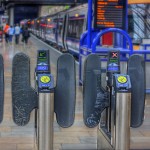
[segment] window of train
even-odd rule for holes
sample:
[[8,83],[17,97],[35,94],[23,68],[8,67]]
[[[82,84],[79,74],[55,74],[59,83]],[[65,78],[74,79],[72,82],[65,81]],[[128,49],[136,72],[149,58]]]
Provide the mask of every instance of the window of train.
[[51,22],[51,18],[47,18],[47,24],[46,31],[47,33],[51,33],[51,27],[50,29]]
[[52,26],[53,30],[53,34],[57,33],[56,32],[57,23],[58,21],[56,20],[58,20],[56,17],[53,21],[53,25]]
[[84,18],[84,17],[79,16],[78,18],[70,17],[69,16],[68,28],[67,37],[71,38],[80,39],[80,37],[83,32]]
[[58,35],[61,35],[63,28],[63,18],[59,18],[58,21]]
[[136,44],[142,44],[144,39],[150,39],[150,4],[133,4],[129,5],[128,13],[129,23],[128,31],[133,40],[133,43]]
[[45,18],[42,18],[40,21],[40,29],[42,32],[45,31],[45,27],[46,23],[45,22]]
[[47,23],[47,27],[46,32],[49,34],[55,34],[56,33],[57,19],[58,18],[48,18],[47,21],[48,19]]

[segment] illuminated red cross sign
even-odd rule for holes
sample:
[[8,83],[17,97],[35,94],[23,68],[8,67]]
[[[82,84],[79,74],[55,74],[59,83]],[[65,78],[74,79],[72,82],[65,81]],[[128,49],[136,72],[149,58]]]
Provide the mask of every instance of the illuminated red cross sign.
[[116,52],[112,52],[112,58],[118,58],[118,53]]

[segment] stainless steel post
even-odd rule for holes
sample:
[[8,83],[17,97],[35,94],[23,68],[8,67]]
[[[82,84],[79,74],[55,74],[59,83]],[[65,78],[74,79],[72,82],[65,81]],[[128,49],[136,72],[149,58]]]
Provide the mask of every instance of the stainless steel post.
[[38,150],[45,150],[45,125],[44,127],[45,119],[45,103],[44,105],[45,101],[45,94],[43,93],[39,93],[39,102],[38,117]]
[[39,93],[39,103],[38,118],[39,116],[38,121],[38,133],[39,131],[38,138],[39,138],[38,143],[38,150],[53,150],[53,122],[54,116],[53,118],[54,114],[54,94],[52,93]]
[[53,150],[53,128],[54,112],[54,95],[53,93],[49,94],[50,93],[45,93],[45,150]]
[[98,131],[98,150],[105,149],[112,150],[129,150],[130,148],[130,133],[131,105],[131,86],[130,77],[127,75],[118,74],[114,74],[113,88],[112,89],[110,110],[111,110],[111,119],[109,120],[111,123],[111,129],[110,131],[107,127],[100,124],[100,128]]
[[131,106],[131,93],[117,93],[116,98],[116,143],[115,150],[129,150],[130,148],[130,122]]

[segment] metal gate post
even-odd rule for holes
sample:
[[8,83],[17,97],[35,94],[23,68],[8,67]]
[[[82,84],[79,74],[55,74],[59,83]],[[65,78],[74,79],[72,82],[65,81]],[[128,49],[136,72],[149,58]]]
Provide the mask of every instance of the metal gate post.
[[114,149],[119,150],[129,150],[130,148],[130,123],[131,107],[131,93],[117,93],[116,104],[116,148]]
[[115,73],[113,81],[115,83],[113,84],[114,90],[112,95],[115,96],[115,112],[114,110],[115,120],[114,128],[115,134],[115,138],[114,136],[115,143],[114,148],[115,146],[115,150],[129,150],[130,148],[130,131],[131,107],[131,86],[130,77],[127,75],[116,74]]
[[[46,134],[45,132],[46,136],[46,150],[53,150],[53,139],[54,135],[53,132],[53,128],[54,112],[54,95],[52,92],[49,96],[49,94],[44,95],[47,97],[45,97],[46,101],[45,106],[46,104],[46,117],[45,124]],[[50,99],[49,97],[50,95]]]
[[38,116],[39,116],[38,120],[39,128],[38,126],[39,136],[38,134],[39,139],[38,150],[53,150],[53,128],[54,112],[54,94],[52,93],[39,93],[39,105]]
[[45,136],[44,138],[45,134],[45,129],[44,125],[45,121],[45,103],[44,105],[45,98],[45,94],[41,93],[40,95],[39,93],[39,102],[38,117],[38,150],[42,150],[43,147],[43,150],[45,150]]
[[38,150],[53,150],[53,129],[54,111],[54,78],[50,71],[50,57],[49,50],[38,50],[37,61],[37,66],[35,72],[36,81],[38,90],[39,98],[37,113],[37,125],[38,123],[37,132]]

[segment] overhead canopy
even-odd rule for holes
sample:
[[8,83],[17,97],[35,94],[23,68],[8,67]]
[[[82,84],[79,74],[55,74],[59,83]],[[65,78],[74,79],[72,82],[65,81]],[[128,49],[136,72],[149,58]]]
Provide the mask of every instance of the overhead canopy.
[[[11,3],[16,4],[30,4],[31,6],[31,4],[35,5],[33,4],[42,5],[70,5],[75,4],[86,3],[89,1],[87,0],[0,0],[0,2],[1,2],[6,5]],[[131,4],[135,4],[146,3],[150,3],[150,0],[128,0],[128,3]]]
[[85,3],[89,1],[87,0],[0,0],[5,4],[13,3],[18,4],[35,4],[39,5],[37,4],[42,5],[42,4],[45,5],[49,5],[47,4],[56,5],[70,5],[74,4]]
[[141,4],[146,3],[150,3],[150,0],[128,0],[128,3],[131,4],[138,4],[143,3]]

